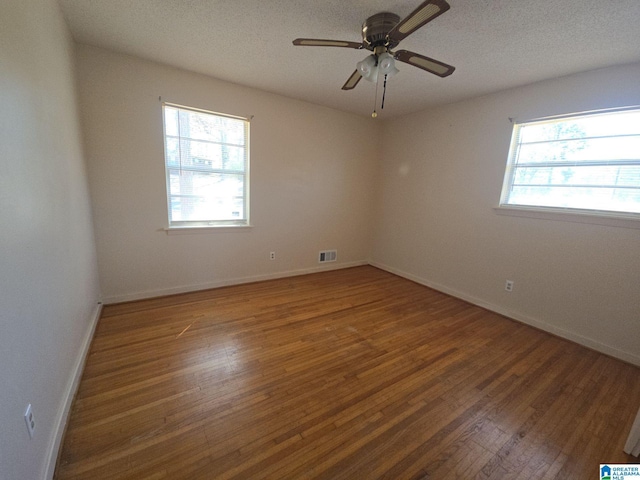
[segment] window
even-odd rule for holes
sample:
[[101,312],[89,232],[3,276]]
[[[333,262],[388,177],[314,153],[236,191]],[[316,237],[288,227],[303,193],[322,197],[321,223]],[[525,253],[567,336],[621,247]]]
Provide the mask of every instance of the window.
[[640,108],[623,109],[545,119],[515,124],[511,144],[500,205],[534,207],[541,210],[554,209],[588,211],[599,214],[611,214],[640,215]]
[[248,225],[249,149],[249,121],[245,119],[169,104],[163,104],[166,180],[168,204],[169,227],[192,227]]

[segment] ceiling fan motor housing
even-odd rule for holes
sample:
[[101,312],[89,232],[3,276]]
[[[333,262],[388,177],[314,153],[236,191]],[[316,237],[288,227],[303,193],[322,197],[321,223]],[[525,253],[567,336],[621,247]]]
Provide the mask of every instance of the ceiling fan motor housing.
[[363,42],[366,48],[372,51],[377,47],[384,46],[388,49],[394,48],[399,42],[388,39],[388,33],[400,22],[400,17],[394,13],[386,12],[381,12],[366,19],[362,26],[362,34]]

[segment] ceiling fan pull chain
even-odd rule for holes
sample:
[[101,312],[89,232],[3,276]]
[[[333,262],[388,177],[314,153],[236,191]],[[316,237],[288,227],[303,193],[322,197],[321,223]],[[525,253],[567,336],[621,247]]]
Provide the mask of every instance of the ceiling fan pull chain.
[[386,93],[387,78],[387,74],[385,74],[384,78],[383,95],[382,94],[381,110],[385,109],[384,108],[384,105]]
[[379,80],[379,76],[376,80],[376,86],[374,102],[374,109],[372,114],[372,118],[376,118],[377,116],[376,106],[377,100],[378,90]]

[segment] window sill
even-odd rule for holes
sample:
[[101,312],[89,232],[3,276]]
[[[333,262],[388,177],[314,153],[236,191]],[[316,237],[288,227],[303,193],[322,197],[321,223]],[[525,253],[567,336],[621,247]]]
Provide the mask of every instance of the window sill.
[[494,208],[494,212],[499,215],[534,218],[547,220],[600,225],[614,227],[640,229],[640,217],[638,216],[603,212],[568,210],[538,207],[530,207],[506,205],[502,205]]
[[254,227],[251,225],[222,225],[218,226],[204,226],[182,227],[167,227],[163,229],[167,235],[177,235],[200,234],[219,232],[235,232],[245,230],[249,230]]

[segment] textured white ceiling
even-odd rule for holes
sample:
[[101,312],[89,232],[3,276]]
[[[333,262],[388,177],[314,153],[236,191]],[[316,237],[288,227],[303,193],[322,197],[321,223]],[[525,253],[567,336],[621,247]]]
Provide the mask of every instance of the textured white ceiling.
[[[419,0],[59,0],[76,42],[107,48],[205,74],[228,81],[362,115],[371,115],[376,85],[362,80],[354,91],[342,91],[341,87],[368,51],[325,47],[294,47],[290,41],[299,37],[361,41],[361,24],[368,16],[383,11],[390,11],[404,17],[420,4]],[[615,65],[640,61],[640,0],[449,0],[451,9],[403,41],[398,48],[415,51],[456,66],[454,75],[443,79],[399,62],[400,73],[389,80],[385,108],[380,116],[387,118],[554,77]]]

